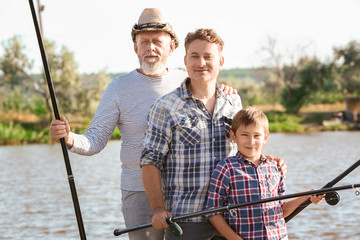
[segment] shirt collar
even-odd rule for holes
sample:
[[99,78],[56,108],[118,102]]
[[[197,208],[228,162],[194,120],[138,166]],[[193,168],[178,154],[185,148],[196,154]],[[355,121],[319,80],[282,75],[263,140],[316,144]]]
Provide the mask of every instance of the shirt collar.
[[[188,77],[181,83],[180,88],[180,96],[183,100],[190,99],[195,99],[194,97],[188,89],[187,86],[190,82],[190,78]],[[226,99],[227,97],[227,96],[224,92],[220,90],[218,84],[216,84],[217,98],[222,98]]]
[[[245,163],[245,162],[249,163],[253,163],[250,161],[245,159],[245,157],[238,151],[235,156],[238,160],[241,163]],[[259,165],[266,162],[268,160],[265,156],[265,155],[261,153],[260,159],[260,163]]]

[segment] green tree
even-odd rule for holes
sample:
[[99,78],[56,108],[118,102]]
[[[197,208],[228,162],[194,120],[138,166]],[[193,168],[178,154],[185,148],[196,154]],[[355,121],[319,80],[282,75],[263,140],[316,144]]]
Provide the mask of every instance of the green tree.
[[11,91],[17,86],[22,85],[25,80],[31,79],[28,73],[32,68],[32,63],[27,57],[24,53],[25,47],[22,43],[20,36],[15,36],[6,42],[2,44],[4,51],[4,55],[0,59],[0,69],[2,72],[2,76],[0,86],[10,87]]
[[321,63],[316,57],[310,58],[306,57],[300,59],[297,66],[284,67],[285,77],[291,79],[291,84],[288,84],[286,88],[282,92],[281,104],[286,108],[287,112],[298,113],[301,107],[309,103],[312,98],[312,95],[319,91],[327,80],[332,78],[332,66],[330,63],[329,65]]
[[345,93],[350,93],[359,94],[360,90],[360,43],[355,41],[351,41],[346,47],[342,48],[334,48],[334,52],[335,58],[338,64],[340,73],[343,79],[343,88],[345,91]]
[[265,78],[263,83],[264,83],[262,94],[265,102],[269,104],[279,103],[280,102],[280,98],[281,92],[284,87],[284,81],[279,78],[273,71],[267,73],[266,78]]
[[19,36],[15,36],[2,44],[5,53],[0,58],[0,110],[5,112],[10,111],[14,111],[18,112],[24,110],[27,104],[26,101],[27,93],[30,88],[31,81],[27,81],[31,79],[28,73],[32,67],[32,63],[27,57],[24,52],[26,47],[23,45]]
[[55,50],[56,48],[55,42],[48,42],[48,40],[46,45],[48,53],[51,74],[56,92],[56,96],[61,107],[64,113],[69,113],[77,109],[77,98],[76,98],[78,91],[81,91],[80,80],[80,75],[78,72],[78,66],[74,59],[74,54],[67,49],[69,48],[62,46],[59,54],[57,54]]
[[[69,113],[76,110],[77,106],[77,98],[78,92],[80,88],[80,75],[78,72],[78,68],[77,64],[74,59],[74,54],[67,49],[69,48],[62,46],[59,53],[57,53],[56,44],[54,41],[45,40],[44,45],[45,47],[52,80],[53,83],[58,105],[60,109],[63,113]],[[45,100],[48,114],[51,120],[52,113],[50,101],[50,97],[47,84],[45,80],[45,74],[43,74],[44,77],[39,79],[35,84],[36,92],[40,94]]]
[[252,79],[248,77],[246,77],[246,78],[242,80],[240,86],[238,87],[238,91],[241,97],[242,102],[244,106],[249,106],[253,105],[260,104],[262,100],[262,90],[261,85],[257,83]]
[[83,75],[81,87],[83,88],[76,91],[78,92],[77,96],[78,102],[78,112],[86,116],[91,117],[94,113],[99,102],[100,101],[104,91],[111,79],[108,75],[105,69],[102,69],[98,74],[94,75],[95,74],[87,75]]

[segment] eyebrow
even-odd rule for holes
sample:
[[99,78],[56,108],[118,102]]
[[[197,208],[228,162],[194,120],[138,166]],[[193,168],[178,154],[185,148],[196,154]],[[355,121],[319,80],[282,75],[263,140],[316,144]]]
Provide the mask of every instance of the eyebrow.
[[[200,55],[200,53],[195,51],[189,53],[190,55],[197,54],[195,55]],[[206,52],[206,53],[201,54],[203,55],[210,55],[214,56],[216,54]]]

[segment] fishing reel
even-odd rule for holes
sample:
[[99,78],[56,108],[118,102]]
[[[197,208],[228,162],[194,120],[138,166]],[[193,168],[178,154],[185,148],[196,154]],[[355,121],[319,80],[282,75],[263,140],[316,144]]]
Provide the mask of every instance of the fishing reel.
[[333,206],[338,204],[340,200],[340,195],[336,192],[328,192],[330,193],[326,193],[325,197],[325,201],[330,205]]
[[182,235],[183,233],[183,231],[181,227],[174,221],[173,221],[171,217],[169,218],[167,218],[166,221],[168,223],[170,231],[176,236],[178,237]]
[[[330,205],[335,206],[333,205],[337,205],[340,200],[340,195],[336,192],[328,192],[330,193],[326,193],[325,198],[326,202]],[[355,188],[355,195],[358,196],[360,195],[360,190],[357,188]]]

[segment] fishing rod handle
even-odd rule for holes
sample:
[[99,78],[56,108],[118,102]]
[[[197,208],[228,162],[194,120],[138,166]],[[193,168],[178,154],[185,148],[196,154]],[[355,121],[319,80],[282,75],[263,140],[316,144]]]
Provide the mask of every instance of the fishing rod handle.
[[[115,229],[113,234],[116,236],[135,231],[147,228],[152,227],[152,224],[150,223],[146,223],[148,224],[139,225],[123,229]],[[172,218],[167,218],[166,220],[169,225],[169,228],[174,235],[176,236],[180,236],[184,233],[183,232],[181,228],[177,223],[172,220]]]
[[147,228],[152,227],[152,224],[150,223],[146,223],[148,224],[139,225],[123,229],[115,229],[113,234],[116,236],[118,236],[122,234],[135,231]]

